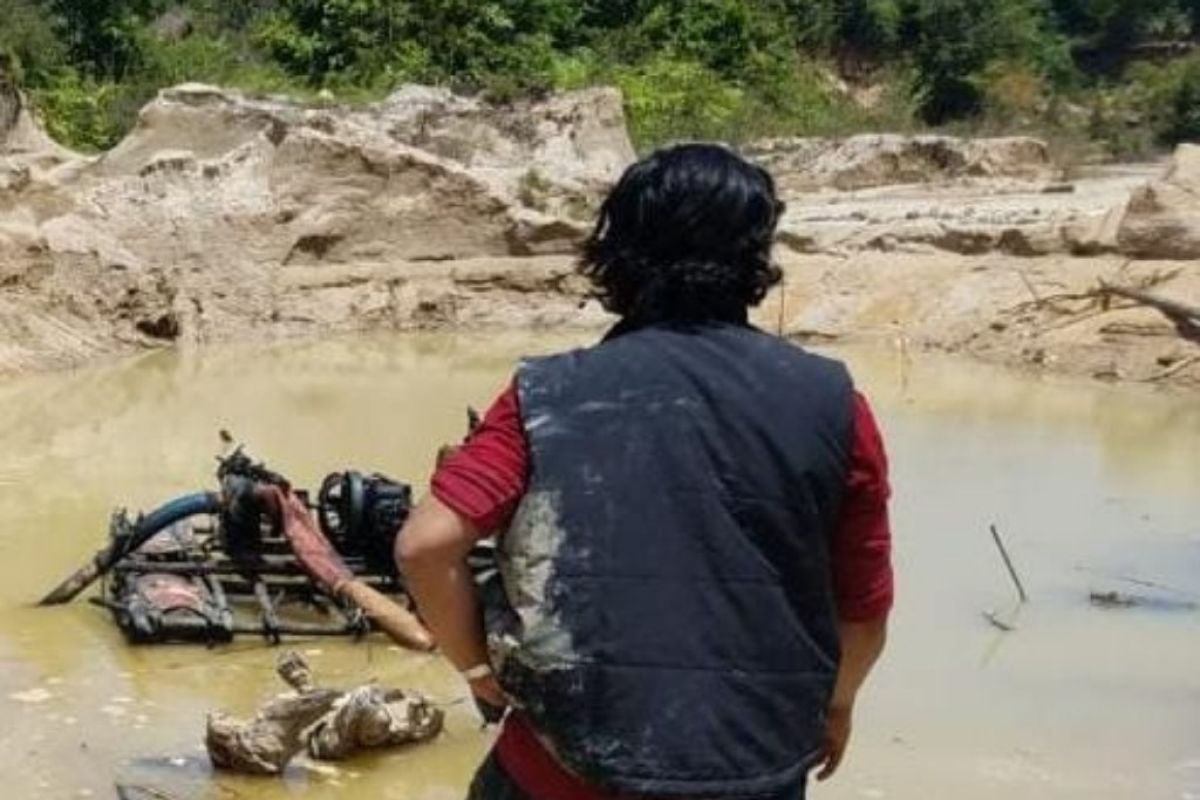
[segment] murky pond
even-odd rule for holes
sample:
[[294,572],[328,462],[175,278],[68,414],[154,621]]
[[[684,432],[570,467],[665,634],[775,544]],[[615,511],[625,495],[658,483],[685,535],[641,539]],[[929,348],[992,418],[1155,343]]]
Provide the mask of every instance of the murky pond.
[[[1200,601],[1200,401],[1129,388],[1040,381],[930,357],[903,366],[888,351],[845,352],[881,416],[893,460],[899,592],[890,651],[862,702],[851,759],[835,782],[812,793],[824,798],[1005,798],[1200,798],[1200,611],[1143,609],[1101,610],[1088,604],[1090,589],[1142,592],[1183,602]],[[244,714],[277,686],[271,673],[276,651],[250,640],[223,648],[126,646],[103,612],[82,602],[53,610],[28,605],[100,543],[113,505],[146,508],[181,492],[211,485],[217,428],[227,428],[301,485],[313,485],[328,471],[347,466],[377,469],[422,485],[437,445],[460,436],[466,403],[483,404],[503,386],[516,354],[563,345],[556,338],[408,336],[155,355],[88,371],[5,381],[0,388],[0,767],[3,798],[111,797],[115,781],[156,786],[182,799],[303,797],[458,798],[488,741],[464,705],[450,706],[446,733],[433,745],[353,760],[328,773],[295,768],[281,781],[212,776],[201,749],[204,713],[217,707]],[[425,690],[448,702],[462,696],[456,677],[433,657],[402,653],[381,640],[360,644],[322,640],[295,643],[330,684],[370,678]],[[992,522],[1001,530],[1032,601],[1016,613],[1013,589],[987,532]],[[988,609],[1017,629],[1005,634],[982,618]]]

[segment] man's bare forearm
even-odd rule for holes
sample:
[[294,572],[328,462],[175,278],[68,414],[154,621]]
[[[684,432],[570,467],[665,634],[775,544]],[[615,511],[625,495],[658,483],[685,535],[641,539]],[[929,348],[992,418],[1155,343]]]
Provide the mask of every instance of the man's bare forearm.
[[488,662],[485,638],[471,574],[466,563],[466,557],[478,535],[469,522],[432,496],[419,503],[406,523],[397,543],[397,559],[405,577],[407,587],[441,650],[456,668],[464,670]]
[[839,623],[842,655],[832,703],[835,708],[851,708],[860,689],[883,650],[887,634],[887,617],[880,617],[879,619],[865,622],[855,622],[843,621]]
[[842,655],[833,696],[828,712],[823,753],[818,763],[817,779],[823,781],[833,776],[839,768],[845,756],[851,735],[854,704],[859,691],[882,651],[886,640],[886,615],[875,620],[864,622],[840,621],[839,626]]

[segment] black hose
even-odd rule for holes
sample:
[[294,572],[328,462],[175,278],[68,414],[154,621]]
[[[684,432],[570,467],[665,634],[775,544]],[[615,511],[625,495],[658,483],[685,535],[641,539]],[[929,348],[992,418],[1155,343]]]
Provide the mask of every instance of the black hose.
[[122,558],[136,551],[156,534],[182,520],[195,515],[216,513],[220,510],[221,502],[219,495],[209,492],[200,492],[179,497],[140,517],[128,533],[113,541],[60,583],[40,601],[39,605],[56,605],[69,602],[98,578],[105,574]]
[[204,514],[217,514],[221,509],[220,496],[212,492],[198,492],[176,498],[162,505],[138,519],[128,539],[129,545],[123,546],[121,555],[126,555],[135,550],[156,534],[189,517]]

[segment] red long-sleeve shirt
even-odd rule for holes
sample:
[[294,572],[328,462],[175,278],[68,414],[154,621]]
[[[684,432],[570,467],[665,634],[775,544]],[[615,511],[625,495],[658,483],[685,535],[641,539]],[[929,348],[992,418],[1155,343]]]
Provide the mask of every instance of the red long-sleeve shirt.
[[[854,393],[854,435],[842,509],[831,547],[834,592],[839,616],[845,621],[858,622],[874,620],[889,613],[893,599],[893,585],[888,500],[890,493],[886,455],[879,430],[864,396]],[[529,453],[521,422],[516,385],[512,385],[497,399],[466,443],[437,469],[432,481],[432,493],[443,503],[466,518],[485,536],[503,526],[510,518],[525,490],[529,467]],[[614,800],[565,771],[541,745],[523,715],[509,715],[497,745],[498,756],[509,775],[533,800]]]

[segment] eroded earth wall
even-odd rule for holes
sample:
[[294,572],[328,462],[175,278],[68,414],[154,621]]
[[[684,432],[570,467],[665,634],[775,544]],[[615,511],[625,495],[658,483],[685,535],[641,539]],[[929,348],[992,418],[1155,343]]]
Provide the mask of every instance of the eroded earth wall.
[[379,327],[407,328],[450,323],[546,324],[577,316],[577,302],[559,289],[571,279],[571,258],[601,193],[633,157],[618,94],[601,88],[501,110],[435,90],[406,89],[381,104],[364,108],[305,108],[282,101],[254,100],[208,86],[186,85],[164,91],[142,111],[135,130],[112,151],[90,158],[61,149],[41,134],[23,109],[6,129],[0,156],[0,370],[77,363],[95,355],[141,345]]
[[[71,365],[136,348],[372,329],[604,325],[607,319],[574,273],[572,261],[606,190],[634,156],[617,91],[594,89],[499,107],[430,87],[406,86],[380,103],[361,107],[307,106],[194,84],[166,89],[142,111],[136,127],[116,149],[93,157],[70,152],[46,137],[15,88],[0,79],[0,372]],[[1168,162],[1064,169],[1043,142],[1025,137],[988,139],[872,134],[841,139],[788,139],[756,143],[745,150],[773,173],[787,206],[776,251],[788,279],[759,312],[760,324],[811,342],[875,339],[956,351],[1034,368],[1113,378],[1200,386],[1200,345],[1158,311],[1096,293],[1104,281],[1200,305],[1200,147],[1184,145]]]

